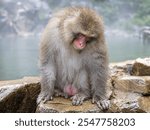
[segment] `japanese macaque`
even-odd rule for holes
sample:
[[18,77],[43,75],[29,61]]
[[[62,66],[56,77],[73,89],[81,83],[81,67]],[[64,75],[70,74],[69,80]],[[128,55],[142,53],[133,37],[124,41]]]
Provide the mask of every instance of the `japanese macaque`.
[[40,59],[41,81],[41,92],[38,97],[37,102],[38,104],[42,101],[45,102],[49,100],[52,100],[54,96],[63,96],[66,98],[71,98],[73,105],[82,105],[83,101],[87,99],[92,98],[92,103],[96,103],[101,110],[105,110],[109,108],[110,103],[106,96],[106,85],[108,70],[108,59],[107,50],[104,37],[104,28],[102,18],[96,14],[96,12],[88,8],[76,7],[69,7],[71,8],[66,8],[53,15],[44,31],[41,39],[40,50]]

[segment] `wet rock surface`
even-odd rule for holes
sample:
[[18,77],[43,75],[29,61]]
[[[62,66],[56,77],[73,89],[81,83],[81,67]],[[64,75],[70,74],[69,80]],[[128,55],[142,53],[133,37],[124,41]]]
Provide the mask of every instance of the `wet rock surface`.
[[[147,73],[143,72],[145,70],[145,66],[149,67],[147,62],[144,61],[144,65],[140,66],[140,72],[144,76],[141,76],[133,75],[133,71],[135,66],[136,65],[138,60],[134,60],[136,61],[128,61],[120,63],[114,63],[110,64],[110,74],[109,79],[107,84],[108,86],[108,96],[110,100],[111,104],[111,106],[109,110],[105,111],[106,112],[123,112],[128,113],[126,112],[138,113],[145,112],[149,113],[150,111],[150,75],[146,72]],[[27,77],[19,80],[9,81],[1,81],[0,84],[0,112],[35,112],[39,113],[44,112],[59,112],[63,113],[68,112],[85,112],[83,113],[90,112],[103,112],[97,106],[97,105],[91,103],[91,100],[88,100],[83,103],[83,105],[79,106],[72,106],[72,103],[70,99],[66,99],[61,97],[54,97],[54,99],[45,103],[40,103],[37,107],[36,104],[36,99],[40,91],[40,84],[39,80],[41,80],[37,77]],[[147,59],[146,61],[150,58],[145,58]]]

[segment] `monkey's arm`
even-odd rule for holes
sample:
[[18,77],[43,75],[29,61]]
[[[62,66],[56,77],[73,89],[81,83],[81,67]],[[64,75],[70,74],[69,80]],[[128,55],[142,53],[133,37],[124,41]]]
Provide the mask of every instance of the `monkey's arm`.
[[52,100],[52,99],[54,92],[55,78],[56,80],[55,76],[56,78],[55,67],[53,65],[49,64],[46,65],[45,64],[42,68],[41,66],[41,91],[38,97],[37,102],[38,103],[39,103],[43,100],[45,102],[48,100]]
[[107,68],[108,64],[107,61],[107,57],[104,57],[106,56],[98,52],[93,52],[95,53],[91,56],[93,56],[92,60],[93,59],[91,67],[90,71],[91,69],[90,78],[92,87],[90,88],[92,88],[93,98],[92,102],[95,103],[97,103],[98,107],[102,109],[103,110],[105,110],[109,108],[109,101],[107,99],[107,95],[106,91],[107,87],[106,85],[107,81],[108,67]]
[[53,49],[51,50],[50,51],[50,47],[48,43],[46,42],[45,42],[41,44],[40,53],[40,63],[41,79],[41,91],[39,95],[37,100],[37,104],[38,104],[43,100],[45,103],[48,100],[52,100],[52,97],[54,93],[54,88],[56,77],[56,70],[55,66],[56,68],[55,61],[55,52]]

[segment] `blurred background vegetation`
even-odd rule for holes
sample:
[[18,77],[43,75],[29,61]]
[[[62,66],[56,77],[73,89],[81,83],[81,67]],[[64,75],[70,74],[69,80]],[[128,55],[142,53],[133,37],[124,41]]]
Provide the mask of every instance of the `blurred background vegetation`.
[[112,28],[117,28],[129,31],[138,31],[144,26],[150,26],[150,1],[148,0],[35,0],[28,0],[24,1],[18,0],[1,0],[0,3],[0,29],[1,33],[7,32],[11,33],[18,33],[20,34],[24,32],[36,32],[36,33],[40,31],[42,27],[44,27],[50,17],[51,13],[52,13],[64,7],[77,5],[78,6],[87,6],[93,8],[99,12],[104,18],[104,19],[106,26],[108,26]]

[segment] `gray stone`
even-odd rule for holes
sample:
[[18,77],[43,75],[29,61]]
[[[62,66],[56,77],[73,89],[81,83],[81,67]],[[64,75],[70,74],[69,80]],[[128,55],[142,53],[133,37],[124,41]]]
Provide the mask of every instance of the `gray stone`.
[[114,97],[111,101],[112,104],[111,111],[116,112],[131,113],[149,113],[150,111],[150,96],[142,96],[141,94],[137,93],[126,92],[124,91],[118,90],[116,89],[114,93]]
[[114,85],[116,89],[124,91],[132,92],[135,93],[133,92],[140,93],[146,95],[148,95],[149,94],[150,96],[150,76],[121,76],[117,78],[114,80]]
[[137,76],[150,76],[150,58],[147,58],[143,59],[139,58],[136,60],[135,61],[132,68],[131,74]]

